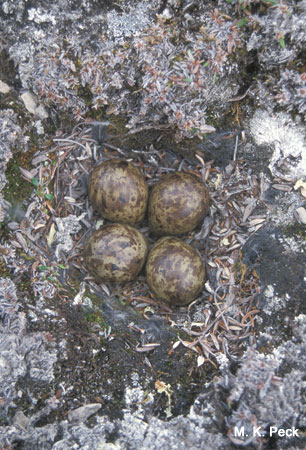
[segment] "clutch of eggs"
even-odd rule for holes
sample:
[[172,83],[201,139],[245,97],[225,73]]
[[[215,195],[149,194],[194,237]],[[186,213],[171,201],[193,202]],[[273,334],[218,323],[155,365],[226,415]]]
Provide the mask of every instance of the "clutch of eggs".
[[[210,198],[208,190],[202,181],[195,175],[185,172],[175,172],[164,176],[154,186],[150,195],[148,209],[148,220],[150,232],[156,236],[166,236],[156,242],[149,253],[146,265],[146,279],[150,288],[158,298],[174,305],[185,305],[194,300],[200,293],[206,277],[204,265],[198,252],[185,242],[175,237],[190,232],[202,223],[209,210]],[[114,159],[100,163],[92,172],[89,183],[89,198],[95,210],[103,217],[115,223],[106,225],[93,233],[85,247],[85,262],[90,273],[99,281],[122,284],[136,279],[145,263],[148,251],[147,242],[142,233],[132,226],[140,223],[145,217],[148,200],[148,188],[144,177],[138,168],[130,162]]]

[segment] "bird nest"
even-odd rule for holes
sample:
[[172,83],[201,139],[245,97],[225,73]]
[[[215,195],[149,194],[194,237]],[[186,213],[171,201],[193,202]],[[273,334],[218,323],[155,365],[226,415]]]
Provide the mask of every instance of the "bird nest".
[[[89,123],[79,123],[69,136],[58,136],[44,149],[40,149],[33,157],[31,170],[20,167],[22,177],[34,186],[33,191],[24,216],[20,222],[13,221],[8,224],[12,238],[0,248],[7,266],[15,274],[27,272],[35,298],[42,300],[57,297],[73,305],[86,304],[94,308],[91,299],[95,296],[101,301],[114,296],[121,302],[131,306],[149,321],[154,315],[177,330],[177,339],[171,343],[168,354],[175,353],[178,346],[184,346],[196,354],[197,365],[201,366],[206,362],[216,367],[240,355],[244,348],[255,342],[255,323],[259,313],[257,305],[259,289],[258,276],[243,263],[242,249],[247,239],[263,225],[266,219],[264,203],[261,199],[261,187],[256,175],[252,174],[245,160],[237,158],[237,152],[243,136],[236,134],[232,160],[224,169],[215,165],[213,160],[207,161],[203,152],[197,151],[193,160],[187,159],[172,151],[158,150],[151,145],[141,150],[119,148],[106,142],[100,144],[93,138],[92,127]],[[163,303],[151,293],[141,273],[136,282],[121,287],[96,283],[85,268],[83,258],[83,247],[93,230],[104,221],[95,215],[87,197],[88,175],[97,163],[112,158],[119,158],[131,161],[141,169],[150,188],[165,174],[175,171],[187,171],[202,179],[209,189],[212,201],[210,212],[200,228],[182,237],[186,242],[198,249],[206,266],[208,278],[199,297],[188,306],[179,308]],[[125,325],[139,335],[139,342],[135,347],[136,352],[150,352],[163,343],[155,341],[134,321]],[[139,227],[152,245],[146,220]],[[103,330],[105,338],[111,336],[110,326]],[[77,294],[72,296],[70,288],[77,285]]]

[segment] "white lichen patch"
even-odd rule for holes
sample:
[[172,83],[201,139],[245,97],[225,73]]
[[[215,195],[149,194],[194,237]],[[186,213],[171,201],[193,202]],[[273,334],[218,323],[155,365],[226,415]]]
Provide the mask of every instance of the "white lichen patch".
[[124,394],[124,399],[125,407],[128,409],[132,408],[132,407],[137,409],[137,414],[136,412],[138,418],[143,418],[145,415],[145,410],[148,406],[153,404],[154,398],[153,394],[144,390],[140,383],[139,376],[137,372],[132,372],[130,378],[131,383],[132,381],[132,386],[126,386]]
[[[39,352],[35,353],[35,352],[32,353],[31,358],[29,372],[28,372],[31,379],[41,382],[51,383],[54,378],[53,367],[57,360],[57,349],[52,349],[44,350],[42,347]],[[37,337],[34,337],[33,341],[33,345],[35,345],[37,341]],[[29,337],[28,342],[29,347],[31,342]]]
[[43,12],[42,8],[30,8],[28,11],[28,17],[30,21],[33,21],[38,24],[50,22],[53,24],[51,25],[56,25],[57,21],[54,15],[46,12]]
[[57,258],[60,258],[60,252],[68,253],[72,249],[74,242],[72,236],[76,234],[77,232],[81,230],[80,220],[86,215],[84,213],[78,217],[73,215],[62,218],[59,217],[55,218],[56,223],[58,230],[56,233],[55,238],[57,245],[55,252]]
[[4,404],[8,406],[18,395],[16,383],[18,379],[27,375],[33,380],[39,383],[48,383],[54,380],[53,367],[57,359],[57,350],[48,346],[44,333],[26,333],[27,323],[27,319],[25,313],[19,311],[19,305],[16,286],[10,279],[0,278],[0,315],[2,320],[0,322],[0,383],[2,392],[7,392]]
[[305,314],[301,314],[296,317],[295,317],[294,321],[300,326],[298,327],[303,327],[306,332],[306,316]]
[[[295,325],[293,329],[294,333],[292,339],[287,341],[283,342],[273,350],[273,354],[269,357],[276,359],[280,365],[283,361],[287,365],[292,363],[294,367],[300,370],[304,373],[306,368],[305,351],[305,343],[306,321],[306,314],[301,314],[294,319]],[[269,341],[273,343],[273,338],[271,335]],[[264,339],[267,339],[266,335]]]
[[279,311],[285,308],[287,303],[290,299],[289,295],[283,296],[284,297],[279,297],[275,291],[274,287],[271,285],[267,285],[267,286],[263,292],[263,295],[266,299],[265,305],[263,309],[266,314],[271,315],[278,311]]
[[229,358],[223,353],[219,352],[221,353],[215,355],[221,373],[225,372],[229,368],[230,364]]
[[145,4],[140,3],[133,6],[129,12],[119,13],[115,10],[110,11],[107,15],[107,20],[110,33],[116,40],[122,40],[127,37],[134,36],[138,32],[147,27],[150,23],[149,10]]
[[283,245],[286,250],[293,252],[299,252],[304,253],[305,243],[303,238],[298,239],[298,235],[293,237],[280,237],[278,238],[279,242]]
[[250,122],[250,131],[257,145],[268,144],[273,150],[273,154],[270,161],[269,168],[273,176],[290,181],[295,181],[306,174],[306,155],[305,134],[300,126],[294,123],[289,115],[285,113],[281,113],[273,115],[264,110],[257,110]]
[[271,220],[276,224],[281,225],[292,224],[295,218],[296,214],[296,210],[300,207],[301,203],[301,197],[295,193],[291,192],[284,195],[281,194],[278,196],[283,198],[274,205],[273,205],[270,211],[269,210]]

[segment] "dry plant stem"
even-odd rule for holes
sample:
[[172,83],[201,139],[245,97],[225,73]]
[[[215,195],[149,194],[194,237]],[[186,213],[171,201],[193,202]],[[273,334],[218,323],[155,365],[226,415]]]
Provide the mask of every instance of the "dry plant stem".
[[[229,330],[226,319],[225,318],[222,311],[221,310],[217,301],[217,293],[219,289],[224,287],[225,286],[234,286],[234,284],[232,283],[225,283],[222,285],[218,286],[218,287],[214,292],[214,302],[218,310],[222,317],[224,323],[227,329],[228,330]],[[228,305],[231,306],[231,305],[232,304]]]
[[216,318],[206,327],[204,331],[198,332],[192,331],[184,327],[182,329],[188,333],[193,335],[198,336],[204,337],[208,332],[218,321],[223,315],[229,309],[231,305],[228,305],[228,306],[224,308]]
[[238,135],[236,135],[236,139],[234,152],[233,157],[233,161],[236,161],[238,146],[239,139]]
[[157,126],[151,125],[153,126],[144,126],[137,129],[134,129],[129,131],[128,134],[135,134],[140,132],[154,129],[155,130],[165,130],[171,128],[171,125],[165,126]]
[[81,146],[82,147],[87,151],[86,147],[82,144],[79,142],[69,139],[59,138],[61,139],[57,138],[52,139],[56,142],[65,142],[70,143]]
[[126,153],[122,150],[119,148],[107,143],[102,144],[106,147],[117,151],[122,155],[126,156]]

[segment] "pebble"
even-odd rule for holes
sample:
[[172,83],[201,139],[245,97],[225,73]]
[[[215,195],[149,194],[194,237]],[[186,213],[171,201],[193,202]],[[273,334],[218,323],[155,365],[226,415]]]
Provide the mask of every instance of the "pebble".
[[30,92],[26,92],[21,95],[21,98],[24,104],[26,109],[32,114],[42,119],[48,118],[48,114],[44,107],[40,105],[38,105],[37,98]]
[[300,207],[295,210],[296,219],[301,223],[306,224],[306,209],[304,207]]
[[67,416],[70,423],[80,423],[84,422],[92,415],[99,411],[102,405],[99,403],[94,403],[92,404],[87,404],[69,412]]
[[22,411],[17,411],[14,416],[13,421],[13,422],[15,426],[20,428],[21,429],[26,429],[29,422],[29,420],[24,414]]
[[10,90],[9,84],[8,86],[5,82],[4,82],[0,80],[0,93],[5,94],[7,94]]

